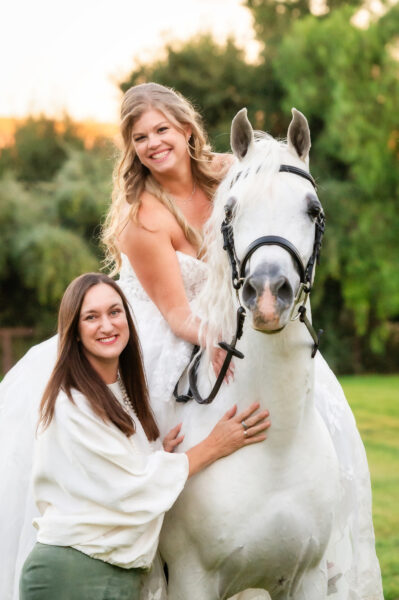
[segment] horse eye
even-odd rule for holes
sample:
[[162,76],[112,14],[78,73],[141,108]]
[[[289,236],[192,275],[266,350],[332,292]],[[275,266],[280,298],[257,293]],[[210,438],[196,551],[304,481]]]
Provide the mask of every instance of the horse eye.
[[307,202],[307,213],[312,220],[316,219],[320,214],[322,212],[322,208],[320,202],[315,194],[307,194],[306,198]]

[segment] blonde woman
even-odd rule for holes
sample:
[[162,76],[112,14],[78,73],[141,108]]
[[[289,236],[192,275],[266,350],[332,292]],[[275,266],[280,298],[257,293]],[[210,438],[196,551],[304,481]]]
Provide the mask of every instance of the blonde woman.
[[[113,273],[121,272],[119,283],[131,301],[142,345],[152,404],[162,427],[163,408],[182,372],[189,362],[193,344],[201,344],[198,322],[192,319],[190,306],[206,277],[206,265],[200,260],[203,227],[212,210],[212,196],[233,159],[232,155],[219,155],[211,152],[199,115],[185,98],[170,89],[155,83],[137,85],[127,91],[122,102],[121,117],[122,152],[115,174],[112,204],[106,220],[102,238],[107,250],[108,263],[113,265]],[[219,372],[225,352],[218,348],[212,348],[212,361],[215,372]],[[226,377],[232,377],[231,368]]]

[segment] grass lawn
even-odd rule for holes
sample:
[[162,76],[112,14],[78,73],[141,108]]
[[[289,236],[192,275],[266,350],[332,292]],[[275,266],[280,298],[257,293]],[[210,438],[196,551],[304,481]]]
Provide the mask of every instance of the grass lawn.
[[349,403],[355,415],[362,438],[366,448],[371,475],[373,495],[373,515],[376,538],[376,547],[382,571],[385,600],[399,600],[399,376],[388,376],[369,375],[340,377],[340,380]]

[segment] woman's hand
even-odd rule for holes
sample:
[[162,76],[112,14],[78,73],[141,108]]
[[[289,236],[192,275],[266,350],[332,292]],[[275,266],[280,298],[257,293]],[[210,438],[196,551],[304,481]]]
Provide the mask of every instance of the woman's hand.
[[166,452],[170,452],[172,453],[183,440],[185,435],[179,435],[180,431],[181,431],[182,423],[180,423],[168,432],[163,441],[163,447]]
[[246,409],[237,415],[237,406],[232,406],[216,425],[207,438],[208,442],[213,446],[214,451],[218,458],[228,455],[245,446],[260,442],[266,439],[265,431],[270,427],[270,421],[266,420],[270,412],[266,410],[256,413],[259,408],[259,403],[253,403]]
[[256,413],[259,408],[259,403],[253,403],[246,409],[237,415],[237,405],[230,408],[215,426],[209,435],[203,441],[186,452],[189,460],[189,477],[193,475],[222,457],[226,456],[245,446],[264,441],[266,437],[265,431],[270,427],[270,421],[266,420],[270,412],[266,410]]
[[[214,372],[217,378],[223,365],[227,352],[223,349],[218,346],[214,346],[211,351],[211,360]],[[234,378],[234,364],[232,359],[229,366],[224,379],[225,382],[228,383]]]

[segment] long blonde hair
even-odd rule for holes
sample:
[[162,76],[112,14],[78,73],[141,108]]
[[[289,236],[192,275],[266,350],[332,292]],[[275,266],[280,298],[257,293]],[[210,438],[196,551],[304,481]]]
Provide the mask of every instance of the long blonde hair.
[[[199,249],[202,241],[201,233],[190,225],[171,197],[154,178],[147,167],[141,163],[135,151],[132,134],[132,127],[145,111],[152,109],[160,110],[177,128],[182,129],[188,125],[192,133],[188,142],[188,146],[194,183],[211,199],[221,179],[221,175],[212,164],[213,155],[199,115],[189,101],[172,89],[156,83],[147,83],[135,86],[126,91],[122,102],[120,130],[122,138],[122,148],[120,157],[114,169],[112,202],[102,229],[101,239],[105,249],[105,266],[112,269],[110,274],[115,274],[120,270],[121,260],[118,245],[118,237],[131,217],[137,223],[142,194],[145,190],[155,196],[175,217],[189,242]],[[126,212],[126,203],[130,204],[130,209]]]

